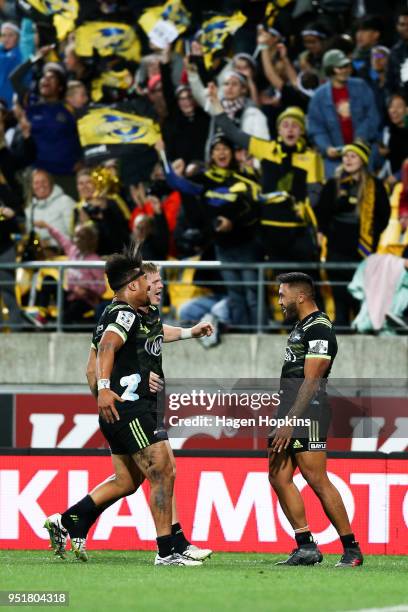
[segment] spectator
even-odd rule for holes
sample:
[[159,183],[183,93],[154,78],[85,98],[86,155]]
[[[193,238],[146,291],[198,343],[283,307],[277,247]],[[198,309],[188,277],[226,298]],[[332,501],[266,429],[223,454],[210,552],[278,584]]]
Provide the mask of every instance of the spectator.
[[369,74],[371,66],[371,54],[372,50],[380,41],[382,30],[382,24],[380,18],[373,16],[366,16],[359,21],[357,25],[355,37],[356,39],[356,46],[353,52],[352,62],[355,72],[362,78],[367,78]]
[[232,60],[232,70],[243,75],[246,79],[250,98],[257,106],[259,103],[259,97],[256,82],[256,73],[257,67],[256,62],[250,54],[241,52],[235,55]]
[[371,48],[371,60],[370,69],[366,78],[373,91],[378,111],[380,117],[381,125],[384,125],[386,118],[387,109],[386,98],[386,76],[389,58],[390,54],[390,50],[386,47],[379,45]]
[[[63,321],[65,325],[70,325],[83,322],[83,315],[98,305],[106,288],[103,268],[70,268],[67,273],[65,279],[67,289],[64,294],[64,304]],[[100,261],[97,251],[98,234],[95,228],[91,225],[80,225],[75,228],[74,236],[72,241],[54,227],[44,221],[35,221],[34,225],[38,230],[47,232],[62,248],[69,260],[76,261]],[[49,305],[49,298],[46,285],[42,287],[42,295],[37,296],[37,302],[42,309]],[[35,322],[46,323],[37,313]],[[88,322],[92,323],[94,319],[88,318]]]
[[65,99],[69,107],[73,109],[74,113],[77,113],[86,107],[89,101],[89,97],[85,86],[82,82],[77,80],[75,81],[68,81],[66,94]]
[[64,101],[66,90],[66,79],[64,69],[60,64],[50,63],[44,65],[42,75],[39,82],[39,96],[36,100],[28,97],[29,93],[23,82],[25,77],[31,69],[34,64],[44,57],[50,51],[50,47],[43,47],[34,58],[20,65],[11,75],[13,85],[25,107],[28,119],[32,126],[32,134],[36,147],[36,157],[34,165],[49,172],[57,183],[69,196],[76,197],[75,182],[75,167],[81,155],[81,148],[79,142],[75,118],[70,110],[65,106]]
[[321,24],[313,23],[304,28],[301,33],[303,46],[305,50],[300,54],[298,59],[299,65],[302,71],[313,71],[317,73],[320,80],[324,80],[324,71],[322,65],[322,60],[325,50],[327,37],[327,33]]
[[169,233],[165,215],[163,213],[160,199],[156,196],[150,196],[150,201],[153,207],[154,215],[141,214],[135,217],[133,227],[133,237],[138,244],[144,243],[142,251],[144,260],[167,260]]
[[[323,188],[316,211],[319,229],[328,239],[327,262],[357,262],[375,252],[382,232],[386,227],[390,214],[390,207],[387,194],[381,181],[368,172],[368,163],[371,149],[359,140],[343,147],[342,162],[335,178],[330,178]],[[337,325],[349,325],[349,315],[353,305],[346,286],[332,286],[335,303]],[[332,281],[349,283],[353,275],[353,270],[332,270],[329,275]]]
[[[74,206],[74,201],[66,194],[62,190],[60,186],[55,184],[52,176],[44,170],[37,169],[33,171],[31,179],[31,186],[33,195],[31,201],[25,211],[28,232],[32,230],[36,221],[42,221],[55,228],[59,233],[68,238],[70,234],[72,217]],[[43,247],[50,247],[55,250],[60,245],[44,226],[38,231]]]
[[386,183],[392,187],[400,180],[402,163],[408,156],[408,137],[407,114],[408,110],[406,101],[402,95],[396,94],[389,99],[388,108],[389,125],[384,128],[382,138],[382,144],[379,149],[381,154],[387,159],[381,171],[381,177],[386,179]]
[[389,94],[393,94],[400,90],[405,88],[408,81],[408,9],[405,9],[398,14],[396,27],[400,40],[392,47],[389,62],[387,77],[387,89]]
[[329,81],[317,89],[309,105],[308,116],[308,134],[324,158],[326,177],[331,178],[342,157],[342,147],[346,144],[351,144],[355,139],[360,139],[369,143],[377,141],[379,126],[379,118],[375,103],[374,96],[369,86],[361,79],[350,77],[350,61],[343,52],[337,49],[333,49],[325,53],[322,63]]
[[5,99],[8,107],[11,107],[14,90],[9,77],[13,71],[22,61],[22,55],[19,46],[20,29],[14,23],[6,22],[1,25],[0,63],[0,96]]
[[168,114],[163,126],[164,139],[170,161],[180,158],[187,164],[196,159],[205,159],[205,147],[209,126],[209,119],[207,113],[197,105],[192,95],[191,88],[187,85],[179,85],[175,91],[171,78],[170,65],[170,49],[164,51],[160,66],[162,87]]

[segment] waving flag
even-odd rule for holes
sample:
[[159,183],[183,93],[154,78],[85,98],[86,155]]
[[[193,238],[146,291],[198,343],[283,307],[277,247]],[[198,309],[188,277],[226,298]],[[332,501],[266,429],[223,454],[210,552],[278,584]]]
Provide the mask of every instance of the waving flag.
[[184,6],[181,0],[169,0],[162,6],[155,7],[145,10],[138,22],[148,36],[152,43],[159,48],[163,48],[172,42],[181,34],[185,31],[190,24],[190,20],[191,14]]
[[79,6],[77,0],[25,0],[35,10],[44,15],[53,17],[54,25],[56,29],[58,39],[63,40],[75,27],[75,21],[78,16]]
[[266,6],[265,15],[265,22],[268,27],[272,27],[275,20],[281,8],[283,8],[294,0],[275,0],[272,2],[268,2]]
[[160,130],[158,124],[149,118],[113,109],[108,107],[90,110],[85,116],[78,120],[78,127],[81,144],[84,147],[91,145],[103,144],[114,145],[129,145],[142,144],[151,146],[155,144],[160,137]]
[[99,102],[103,96],[103,87],[107,87],[112,88],[126,90],[130,88],[133,82],[133,77],[127,69],[119,71],[107,71],[102,73],[99,78],[93,80],[92,82],[91,97],[94,102]]
[[216,51],[223,49],[224,42],[228,35],[232,35],[246,22],[247,18],[239,10],[230,16],[224,15],[217,15],[204,22],[199,37],[199,41],[203,48],[204,60],[206,68],[210,68],[213,55]]
[[102,57],[117,55],[136,62],[140,61],[141,50],[140,43],[132,27],[124,23],[104,22],[90,22],[78,27],[75,34],[75,51],[79,56],[92,57],[94,50]]

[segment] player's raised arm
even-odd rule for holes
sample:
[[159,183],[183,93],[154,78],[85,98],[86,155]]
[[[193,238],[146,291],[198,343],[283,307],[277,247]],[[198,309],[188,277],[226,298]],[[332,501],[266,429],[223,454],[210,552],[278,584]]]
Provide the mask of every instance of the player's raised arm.
[[97,398],[99,410],[103,419],[109,423],[113,423],[115,420],[119,420],[119,415],[115,406],[115,401],[123,402],[124,400],[110,389],[110,379],[114,363],[115,353],[124,345],[124,340],[118,333],[107,330],[103,335],[98,347],[98,352],[96,360],[97,390],[98,393]]
[[196,338],[200,338],[206,336],[211,336],[214,332],[214,328],[212,324],[208,322],[200,322],[193,327],[189,328],[185,328],[163,324],[163,328],[164,342],[172,342],[185,339]]

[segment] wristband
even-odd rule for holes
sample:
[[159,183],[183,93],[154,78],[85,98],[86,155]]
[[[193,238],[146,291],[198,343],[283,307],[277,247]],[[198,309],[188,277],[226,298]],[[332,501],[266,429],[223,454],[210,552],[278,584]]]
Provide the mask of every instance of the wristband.
[[192,338],[192,332],[191,328],[181,328],[180,339],[181,340],[188,339]]
[[97,382],[97,387],[98,391],[105,389],[110,389],[110,379],[99,379]]

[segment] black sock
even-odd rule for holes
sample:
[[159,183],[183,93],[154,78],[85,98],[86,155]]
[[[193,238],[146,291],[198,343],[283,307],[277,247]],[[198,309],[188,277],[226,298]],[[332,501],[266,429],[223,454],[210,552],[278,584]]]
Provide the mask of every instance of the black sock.
[[313,537],[310,531],[305,531],[303,532],[295,533],[295,537],[298,547],[314,547],[315,545],[313,538]]
[[163,558],[168,556],[172,554],[172,536],[170,533],[169,535],[161,536],[157,537],[156,539],[158,550],[158,552],[159,556]]
[[353,533],[352,533],[341,536],[340,537],[341,541],[344,548],[344,549],[349,548],[354,548],[358,547],[358,543],[355,541],[355,537]]
[[88,495],[66,510],[62,515],[61,519],[62,525],[68,530],[70,537],[78,537],[85,538],[90,528],[106,506],[100,508],[96,506],[90,495]]
[[172,525],[171,534],[172,532],[173,545],[174,551],[181,554],[186,550],[190,543],[185,537],[180,523],[176,523]]

